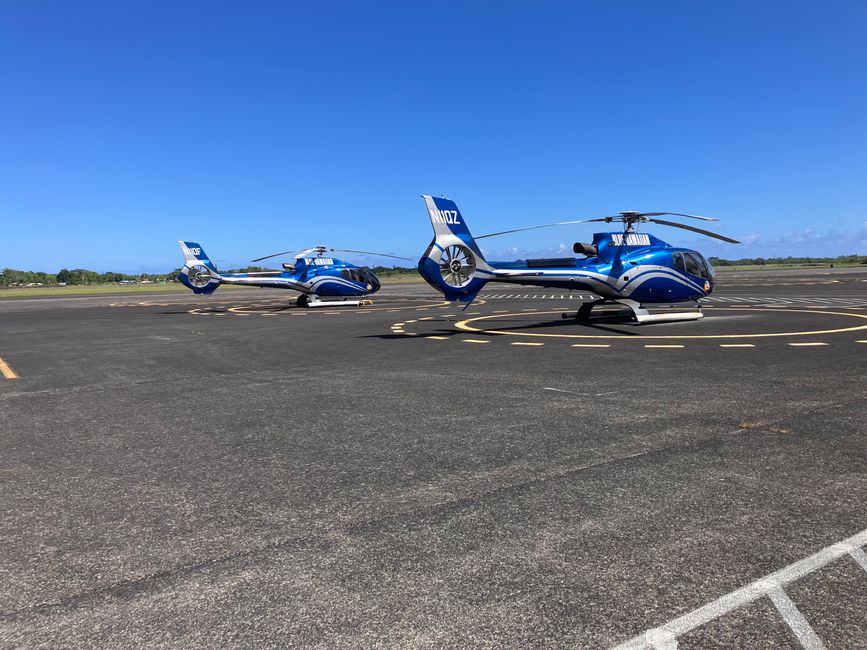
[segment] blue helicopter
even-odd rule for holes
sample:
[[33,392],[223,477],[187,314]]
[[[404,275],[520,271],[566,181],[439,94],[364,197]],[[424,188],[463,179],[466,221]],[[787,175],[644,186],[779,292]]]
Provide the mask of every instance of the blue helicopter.
[[[449,199],[423,195],[435,236],[418,263],[418,269],[423,278],[449,300],[470,303],[488,282],[497,282],[591,292],[600,298],[583,304],[574,317],[586,321],[597,304],[614,303],[629,307],[633,320],[640,323],[699,319],[703,317],[699,300],[712,293],[715,283],[715,273],[710,263],[697,251],[674,247],[650,234],[636,232],[636,224],[650,222],[684,229],[735,244],[736,240],[700,228],[652,217],[669,215],[716,222],[714,218],[667,212],[644,213],[632,211],[602,218],[566,221],[515,229],[473,237],[455,203]],[[475,240],[516,232],[586,222],[624,223],[623,232],[595,233],[591,244],[576,242],[572,250],[584,258],[531,259],[506,262],[487,262]],[[650,314],[647,306],[675,305],[680,303],[691,303],[695,310]]]
[[[369,270],[325,255],[330,252],[346,252],[404,259],[410,259],[387,254],[347,249],[338,249],[318,246],[301,251],[294,255],[293,263],[282,263],[283,270],[237,273],[220,273],[199,244],[194,242],[178,241],[185,263],[178,276],[179,281],[197,294],[210,295],[222,284],[288,289],[300,292],[297,302],[298,307],[343,306],[369,304],[365,297],[379,291],[381,284],[376,275]],[[255,262],[292,253],[294,251],[286,251],[251,260]],[[330,297],[336,299],[324,301],[320,297]]]

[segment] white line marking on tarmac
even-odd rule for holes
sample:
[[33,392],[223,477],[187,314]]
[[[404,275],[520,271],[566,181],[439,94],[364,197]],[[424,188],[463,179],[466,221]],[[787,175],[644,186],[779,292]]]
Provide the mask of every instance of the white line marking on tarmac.
[[685,345],[677,344],[648,344],[643,346],[646,348],[685,348]]
[[798,347],[822,346],[827,346],[830,344],[823,342],[796,342],[792,343],[788,343],[788,345]]
[[800,611],[778,583],[768,587],[768,595],[778,611],[797,637],[806,650],[822,650],[826,647]]
[[509,344],[515,346],[543,346],[544,344],[545,343],[527,342],[513,342]]
[[851,557],[867,572],[867,554],[858,547],[852,546],[848,552]]
[[633,638],[617,646],[614,650],[624,650],[654,647],[652,636],[661,630],[676,638],[683,635],[742,606],[766,595],[770,596],[769,589],[779,588],[781,590],[788,584],[806,576],[847,554],[852,555],[852,549],[860,550],[861,546],[867,544],[867,529],[839,543],[825,548],[810,556],[737,590],[727,594],[703,606]]
[[483,344],[487,344],[491,342],[489,340],[469,339],[462,339],[463,342],[470,343]]
[[[579,392],[560,389],[552,387],[543,387],[542,390],[564,393],[581,396],[604,396],[618,393],[617,394],[621,393],[621,391],[613,391],[598,393],[583,393]],[[646,454],[648,452],[642,452],[638,455]],[[629,456],[630,458],[633,456]]]
[[611,344],[574,344],[570,347],[587,348],[609,348]]

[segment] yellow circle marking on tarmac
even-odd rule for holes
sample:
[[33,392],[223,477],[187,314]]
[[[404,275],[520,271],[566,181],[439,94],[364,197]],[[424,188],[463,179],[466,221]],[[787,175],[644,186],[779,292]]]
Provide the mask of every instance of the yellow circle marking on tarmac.
[[[301,309],[288,304],[274,304],[273,307],[282,307],[278,313],[290,313],[294,315],[313,313],[331,314],[357,312],[367,313],[378,311],[392,311],[397,312],[409,309],[417,309],[419,305],[409,305],[401,307],[371,307],[360,310],[355,306],[338,309],[329,309],[326,311],[318,311],[314,309],[297,312],[292,310]],[[261,314],[263,306],[265,309],[270,305],[264,304],[252,304],[250,305],[236,305],[232,307],[228,307],[228,312],[238,315]],[[187,313],[192,313],[196,312],[196,315],[203,315],[197,309],[209,309],[206,307],[191,310]],[[427,307],[434,307],[449,303],[440,302],[427,305]]]
[[[721,339],[762,338],[823,335],[867,330],[867,324],[850,327],[823,330],[788,332],[733,334],[701,335],[613,335],[561,334],[521,332],[506,330],[487,330],[469,325],[475,322],[500,318],[531,315],[518,312],[517,313],[490,315],[464,320],[455,324],[455,328],[468,332],[515,336],[578,339],[598,339],[637,340]],[[808,313],[812,315],[833,316],[831,315],[867,320],[867,315],[844,312],[816,311],[804,309],[785,309],[737,308],[727,307],[732,311]],[[537,312],[532,315],[539,316],[550,314],[562,314],[564,310]]]

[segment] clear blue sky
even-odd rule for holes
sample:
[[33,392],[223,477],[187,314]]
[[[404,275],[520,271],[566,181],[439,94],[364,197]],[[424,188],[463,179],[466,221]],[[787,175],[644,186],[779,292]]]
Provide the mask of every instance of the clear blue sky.
[[[65,266],[130,272],[171,270],[181,264],[175,239],[198,240],[221,266],[237,265],[265,253],[322,243],[418,256],[432,237],[419,194],[444,194],[457,201],[474,232],[639,209],[684,211],[721,217],[720,231],[750,243],[736,248],[669,229],[653,230],[666,240],[726,257],[867,253],[867,3],[860,0],[757,2],[753,1],[471,2],[457,1],[329,2],[5,1],[0,6],[0,267],[53,271]],[[544,252],[593,236],[589,225],[487,240],[493,257]]]

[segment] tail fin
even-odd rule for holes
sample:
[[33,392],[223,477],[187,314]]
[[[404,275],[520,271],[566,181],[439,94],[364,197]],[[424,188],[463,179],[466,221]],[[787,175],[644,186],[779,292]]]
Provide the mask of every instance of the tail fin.
[[434,238],[418,263],[418,271],[430,285],[443,293],[446,299],[471,302],[494,273],[485,260],[455,203],[448,199],[422,195],[425,202],[434,232]]
[[178,276],[179,281],[197,294],[208,294],[213,293],[222,281],[216,267],[210,260],[200,245],[194,242],[177,241],[178,243],[184,256],[185,263]]

